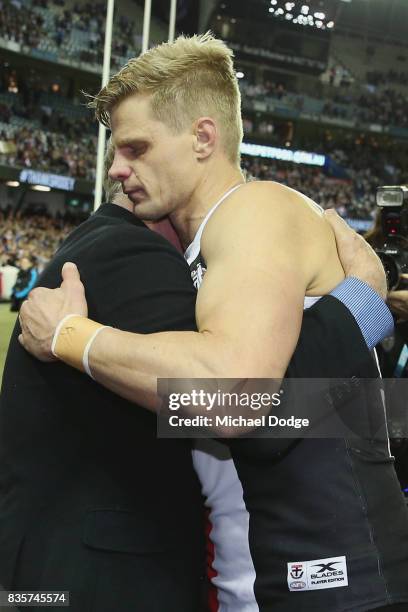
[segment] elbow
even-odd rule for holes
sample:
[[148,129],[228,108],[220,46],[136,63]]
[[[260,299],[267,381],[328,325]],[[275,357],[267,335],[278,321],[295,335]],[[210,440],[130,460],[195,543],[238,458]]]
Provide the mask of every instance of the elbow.
[[286,369],[283,365],[276,362],[268,361],[257,356],[253,356],[237,353],[227,359],[215,363],[211,370],[210,377],[221,378],[228,378],[237,380],[260,379],[275,379],[280,380],[284,377]]
[[260,378],[281,380],[284,376],[287,368],[287,363],[280,356],[279,351],[275,354],[271,354],[269,347],[264,344],[260,346],[246,346],[241,342],[239,338],[222,337],[218,337],[209,332],[204,332],[203,336],[208,343],[208,349],[205,353],[208,357],[202,362],[206,378],[233,379],[238,379],[243,380]]

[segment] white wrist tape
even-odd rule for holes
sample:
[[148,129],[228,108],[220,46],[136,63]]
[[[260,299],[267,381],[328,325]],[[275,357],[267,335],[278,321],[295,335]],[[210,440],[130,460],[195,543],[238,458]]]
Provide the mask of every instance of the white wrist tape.
[[111,328],[111,326],[102,326],[95,330],[95,331],[89,340],[85,348],[82,361],[85,372],[94,380],[95,380],[91,372],[89,365],[89,352],[92,345],[94,341],[97,336],[102,330],[107,328]]
[[72,314],[67,314],[59,323],[55,331],[52,342],[51,349],[52,352],[55,357],[59,357],[58,356],[55,351],[56,350],[56,346],[57,340],[62,328],[68,319],[79,316],[80,315]]

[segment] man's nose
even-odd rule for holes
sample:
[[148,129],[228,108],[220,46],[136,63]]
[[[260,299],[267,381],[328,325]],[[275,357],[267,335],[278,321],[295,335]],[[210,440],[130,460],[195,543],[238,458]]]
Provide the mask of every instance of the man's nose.
[[128,179],[131,173],[130,167],[125,162],[125,160],[121,159],[117,159],[115,158],[108,172],[110,179],[117,181],[123,182],[124,180]]

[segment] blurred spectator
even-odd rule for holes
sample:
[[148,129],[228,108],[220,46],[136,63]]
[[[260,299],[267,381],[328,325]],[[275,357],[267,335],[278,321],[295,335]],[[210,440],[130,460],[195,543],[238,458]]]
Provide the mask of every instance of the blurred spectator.
[[38,277],[38,273],[35,267],[35,263],[33,257],[25,256],[21,258],[18,264],[19,270],[16,282],[12,290],[10,311],[15,312],[19,311],[21,304],[27,297],[30,292],[34,287]]

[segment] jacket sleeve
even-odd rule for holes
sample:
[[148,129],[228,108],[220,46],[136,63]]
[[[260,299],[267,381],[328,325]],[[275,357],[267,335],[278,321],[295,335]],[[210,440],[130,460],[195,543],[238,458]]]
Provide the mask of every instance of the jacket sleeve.
[[304,312],[300,336],[296,349],[291,359],[286,375],[290,377],[307,378],[350,378],[355,375],[378,376],[378,371],[373,367],[374,361],[361,331],[352,314],[342,302],[333,296],[325,296]]

